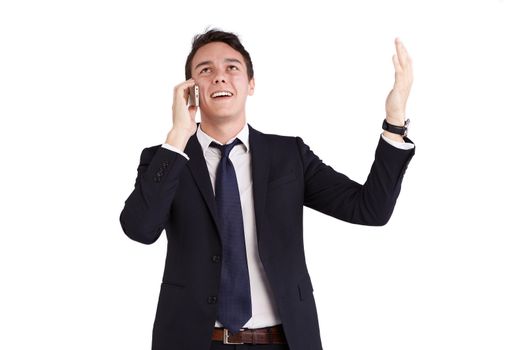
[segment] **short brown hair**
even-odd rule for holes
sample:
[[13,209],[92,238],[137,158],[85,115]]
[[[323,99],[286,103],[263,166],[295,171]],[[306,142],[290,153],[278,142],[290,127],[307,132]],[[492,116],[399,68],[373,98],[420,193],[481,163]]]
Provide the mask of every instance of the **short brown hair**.
[[214,42],[222,42],[228,45],[238,52],[243,56],[247,69],[248,78],[251,80],[254,74],[252,61],[250,55],[241,43],[239,38],[236,34],[215,29],[210,29],[203,33],[196,35],[193,39],[192,48],[186,60],[185,69],[186,80],[191,78],[191,64],[194,56],[198,49],[207,44]]

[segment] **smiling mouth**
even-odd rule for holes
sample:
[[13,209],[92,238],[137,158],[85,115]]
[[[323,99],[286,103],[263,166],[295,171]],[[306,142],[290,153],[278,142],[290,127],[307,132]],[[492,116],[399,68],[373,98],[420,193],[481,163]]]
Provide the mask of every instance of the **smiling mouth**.
[[230,97],[234,96],[232,95],[234,94],[228,91],[218,91],[211,94],[211,96],[212,99],[218,99],[223,98]]

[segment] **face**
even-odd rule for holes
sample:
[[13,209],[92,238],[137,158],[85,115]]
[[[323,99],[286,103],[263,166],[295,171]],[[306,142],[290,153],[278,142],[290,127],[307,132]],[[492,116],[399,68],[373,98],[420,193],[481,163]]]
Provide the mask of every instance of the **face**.
[[192,61],[192,77],[196,82],[200,89],[200,110],[203,121],[207,120],[215,122],[223,122],[242,119],[245,120],[245,107],[247,96],[253,95],[254,89],[254,79],[249,80],[246,65],[244,59],[241,54],[225,43],[219,42],[214,42],[205,45],[198,49]]

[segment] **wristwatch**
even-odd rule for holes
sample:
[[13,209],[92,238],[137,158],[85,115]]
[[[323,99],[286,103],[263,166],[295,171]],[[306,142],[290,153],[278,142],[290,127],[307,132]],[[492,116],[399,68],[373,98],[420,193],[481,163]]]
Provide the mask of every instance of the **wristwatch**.
[[402,136],[406,136],[408,131],[408,126],[410,122],[410,119],[405,120],[404,126],[399,126],[393,125],[387,122],[385,117],[385,119],[383,122],[382,129],[392,133],[401,135]]

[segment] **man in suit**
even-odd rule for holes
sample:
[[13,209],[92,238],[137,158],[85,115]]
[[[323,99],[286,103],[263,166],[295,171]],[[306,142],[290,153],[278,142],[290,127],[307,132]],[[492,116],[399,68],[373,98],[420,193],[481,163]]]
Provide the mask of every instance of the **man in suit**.
[[[367,225],[385,225],[389,219],[400,191],[403,175],[414,152],[414,145],[406,136],[405,107],[412,82],[411,60],[401,42],[396,39],[395,84],[386,101],[386,116],[370,173],[365,183],[361,185],[323,163],[299,137],[288,137],[261,133],[247,124],[245,112],[246,98],[254,92],[253,66],[249,55],[235,34],[214,30],[195,36],[186,64],[186,81],[174,87],[173,125],[164,144],[143,149],[134,189],[126,201],[120,219],[122,229],[131,239],[147,244],[154,243],[165,229],[168,243],[167,254],[154,325],[152,346],[154,350],[259,349],[322,350],[312,285],[305,261],[302,226],[303,205],[348,222]],[[188,106],[189,91],[196,84],[200,89],[201,124],[195,122],[196,106]]]

